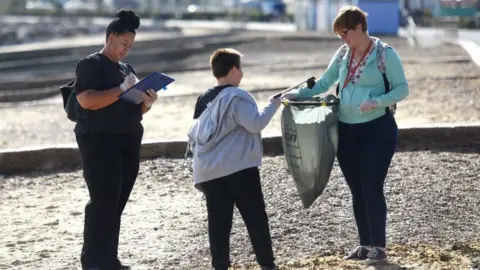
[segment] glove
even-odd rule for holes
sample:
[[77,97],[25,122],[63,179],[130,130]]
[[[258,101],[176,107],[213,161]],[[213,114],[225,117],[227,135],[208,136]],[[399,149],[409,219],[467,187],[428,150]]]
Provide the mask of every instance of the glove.
[[293,100],[297,99],[297,93],[287,92],[289,93],[285,93],[281,95],[280,99]]
[[142,95],[141,96],[144,103],[147,108],[150,108],[157,99],[158,98],[158,94],[152,89],[148,89],[146,93],[142,93]]
[[372,110],[378,108],[379,105],[377,101],[373,100],[366,100],[362,102],[360,106],[360,111],[363,112],[367,112]]
[[124,92],[130,88],[134,85],[139,82],[138,78],[133,74],[129,74],[126,78],[125,76],[124,82],[120,85],[120,87],[123,93]]

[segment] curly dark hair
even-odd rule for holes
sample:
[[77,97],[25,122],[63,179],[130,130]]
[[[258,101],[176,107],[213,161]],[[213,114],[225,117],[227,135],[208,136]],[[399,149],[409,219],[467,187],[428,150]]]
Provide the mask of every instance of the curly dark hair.
[[140,26],[140,18],[134,11],[121,9],[116,14],[116,18],[110,22],[106,29],[106,38],[108,39],[109,35],[113,33],[113,34],[120,35],[126,33],[136,33],[136,31]]

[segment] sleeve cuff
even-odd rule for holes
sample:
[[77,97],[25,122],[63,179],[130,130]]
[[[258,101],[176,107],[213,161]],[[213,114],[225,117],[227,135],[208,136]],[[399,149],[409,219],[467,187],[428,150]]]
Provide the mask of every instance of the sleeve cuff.
[[376,102],[378,107],[385,107],[387,106],[383,106],[381,100],[379,98],[375,98],[372,100]]

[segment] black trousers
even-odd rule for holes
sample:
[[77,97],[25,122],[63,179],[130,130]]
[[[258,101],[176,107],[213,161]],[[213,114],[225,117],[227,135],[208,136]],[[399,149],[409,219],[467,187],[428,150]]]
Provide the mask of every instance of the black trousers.
[[260,177],[258,168],[255,167],[246,169],[224,177],[216,179],[200,184],[206,198],[208,217],[208,228],[211,256],[212,254],[212,266],[217,269],[226,269],[231,266],[230,257],[230,235],[232,226],[234,207],[236,205],[245,223],[259,265],[272,268],[275,266],[267,214],[265,210],[265,204],[261,187]]
[[76,134],[76,138],[82,158],[83,173],[89,191],[90,199],[85,208],[84,241],[81,256],[82,269],[97,268],[108,270],[115,269],[118,265],[117,257],[121,217],[137,177],[139,169],[141,140],[143,136],[143,130],[135,133],[119,134]]
[[339,123],[339,145],[337,155],[338,162],[351,192],[353,201],[353,209],[359,236],[360,244],[364,246],[386,247],[386,229],[387,207],[384,192],[384,184],[392,158],[396,149],[398,137],[398,129],[394,118],[390,113],[386,115],[366,123],[354,124]]

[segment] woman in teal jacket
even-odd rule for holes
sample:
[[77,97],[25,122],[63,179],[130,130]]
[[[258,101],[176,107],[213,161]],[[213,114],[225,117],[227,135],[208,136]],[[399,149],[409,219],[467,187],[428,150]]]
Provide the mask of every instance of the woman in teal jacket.
[[334,32],[346,43],[335,54],[325,72],[311,89],[305,87],[284,95],[284,99],[298,99],[311,97],[328,91],[330,87],[339,82],[337,90],[340,103],[338,114],[339,120],[339,142],[337,157],[340,167],[352,194],[353,206],[359,237],[359,245],[346,255],[345,259],[362,260],[372,263],[386,260],[386,226],[387,208],[383,189],[388,170],[397,145],[398,129],[393,115],[395,104],[408,96],[409,90],[400,58],[393,48],[389,47],[378,39],[368,35],[367,29],[366,14],[357,7],[349,6],[339,11],[333,25]]

